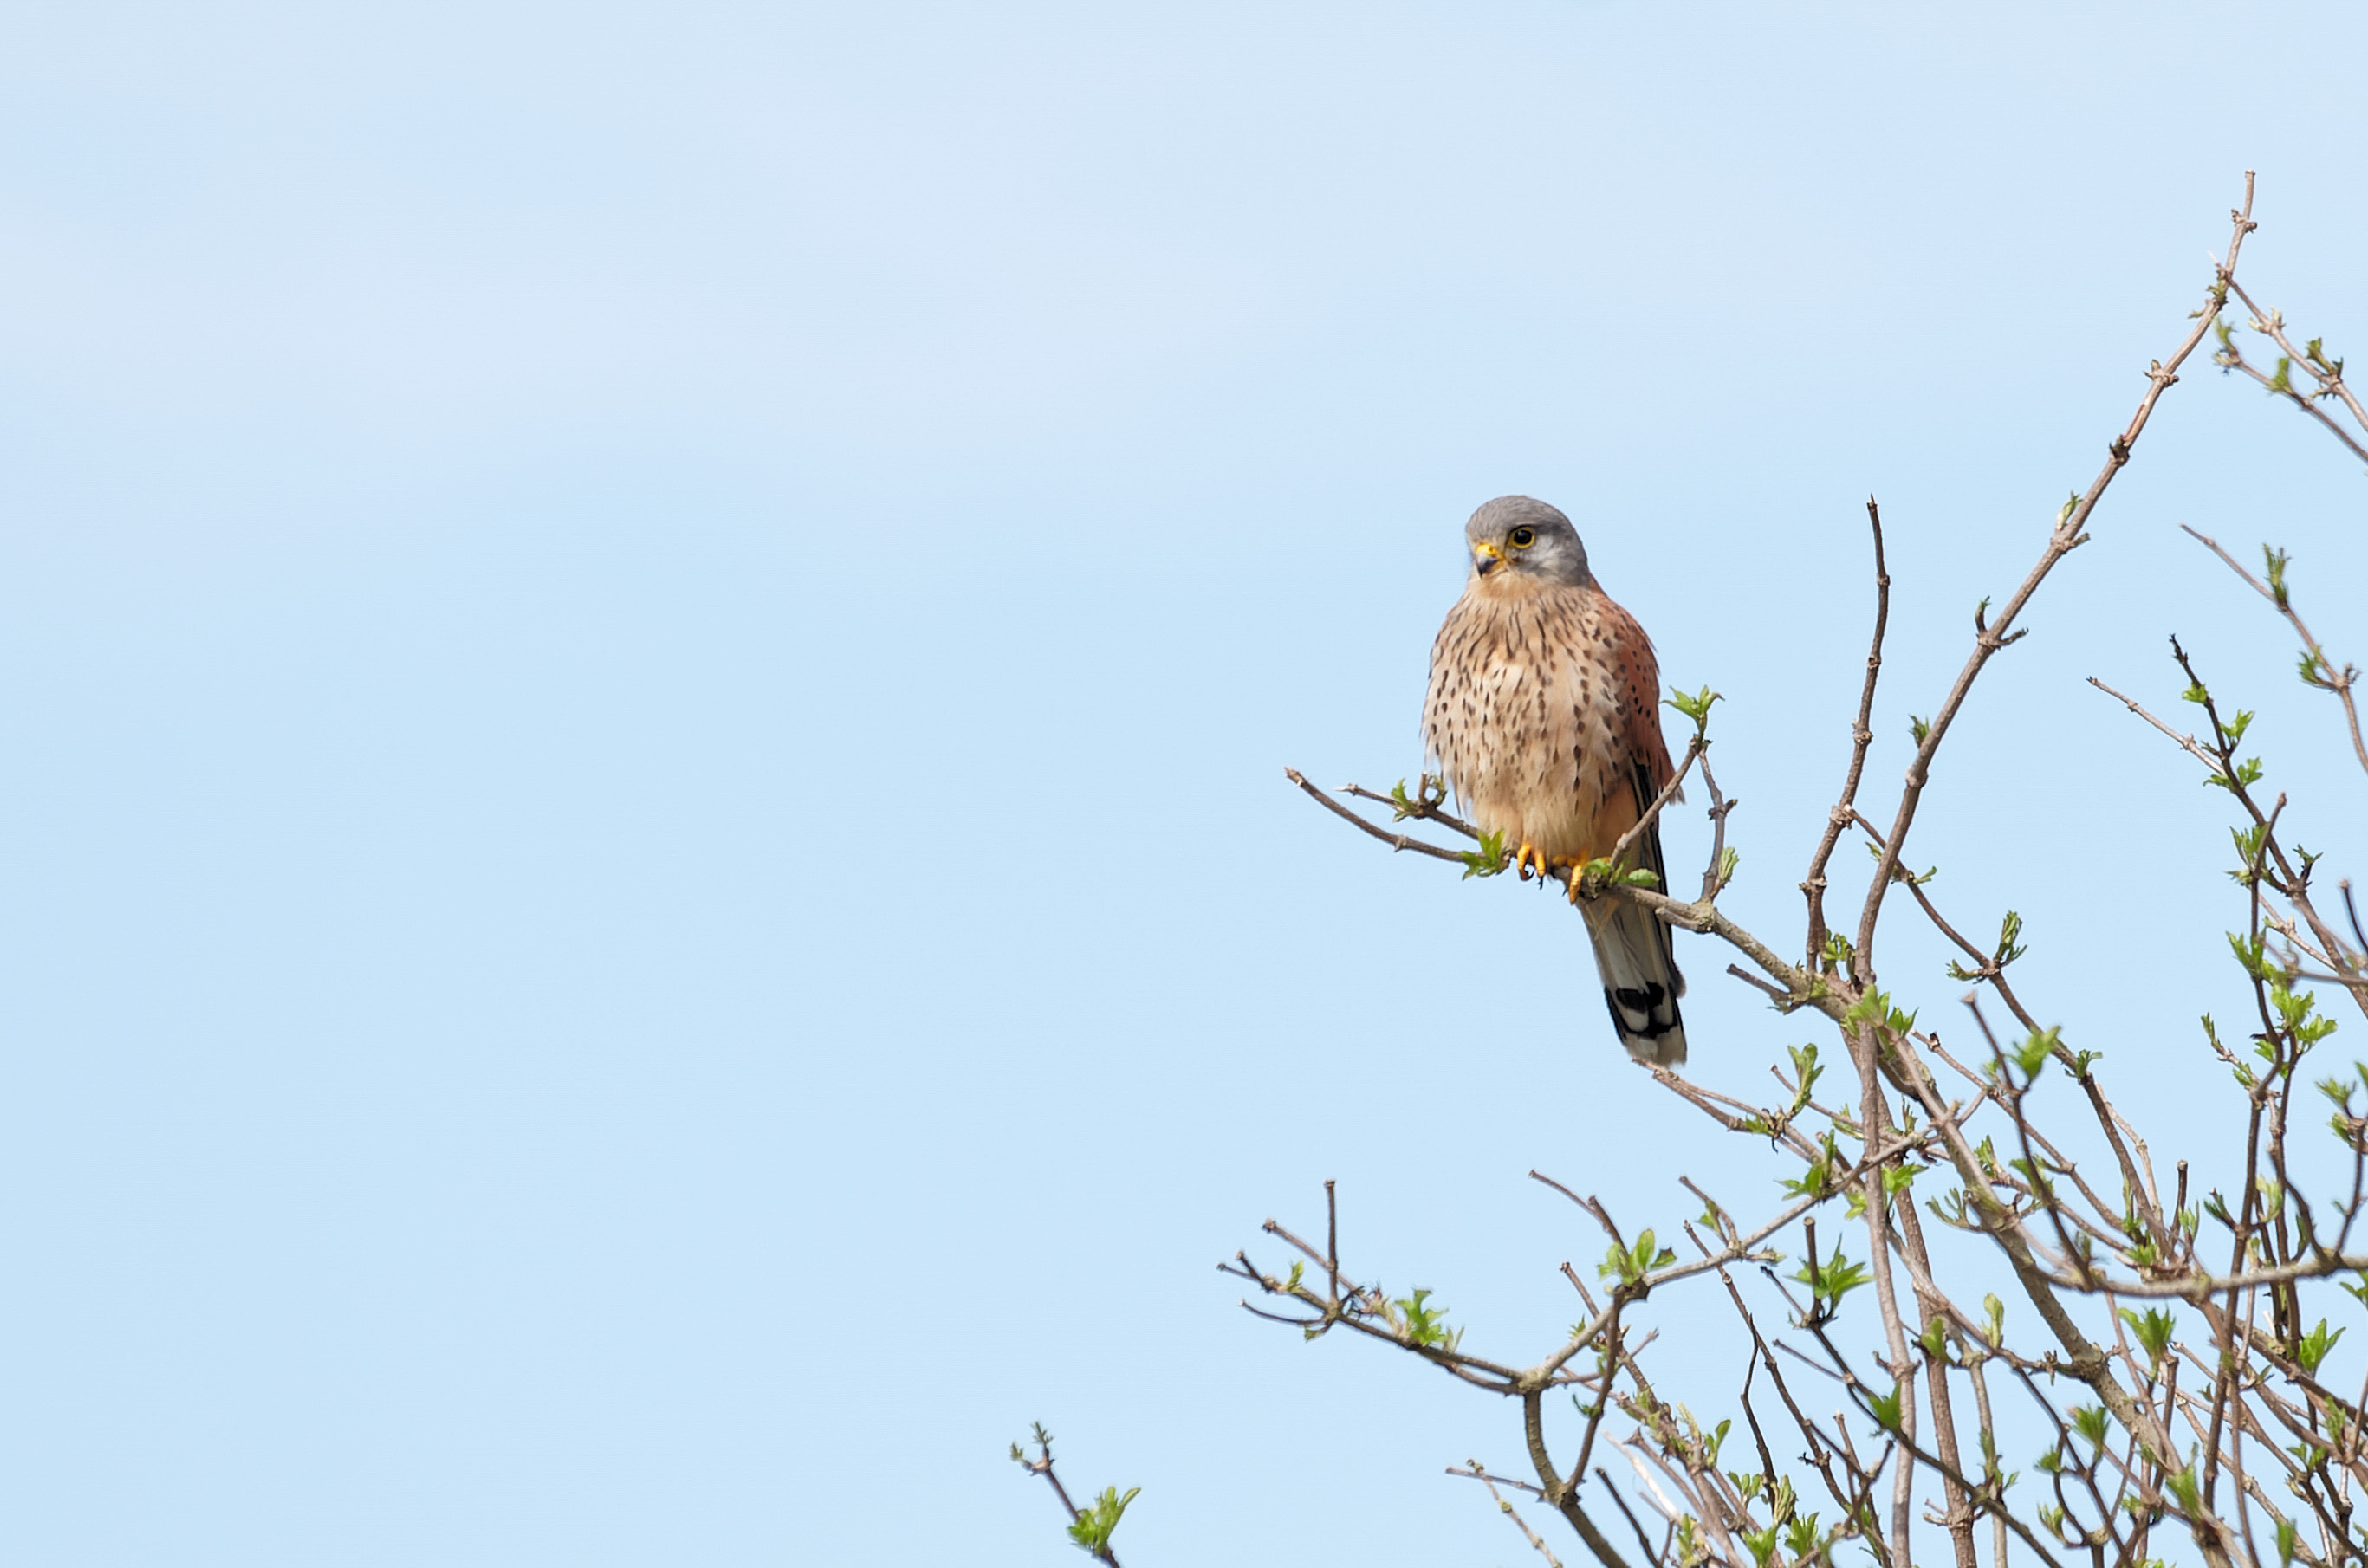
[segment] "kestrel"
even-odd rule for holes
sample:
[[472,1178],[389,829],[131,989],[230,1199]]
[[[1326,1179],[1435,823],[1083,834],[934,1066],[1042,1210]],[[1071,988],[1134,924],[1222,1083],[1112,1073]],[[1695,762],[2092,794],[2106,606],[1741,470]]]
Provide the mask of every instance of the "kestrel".
[[[1426,750],[1475,825],[1518,846],[1516,869],[1605,857],[1670,779],[1674,767],[1657,720],[1658,671],[1651,643],[1636,621],[1598,586],[1572,523],[1557,508],[1527,496],[1504,496],[1481,506],[1465,526],[1471,573],[1434,643],[1423,723]],[[1684,991],[1668,927],[1634,903],[1607,897],[1582,905],[1612,1021],[1628,1052],[1647,1064],[1678,1065],[1687,1059],[1678,1000]],[[1667,881],[1656,819],[1631,848],[1634,864]]]

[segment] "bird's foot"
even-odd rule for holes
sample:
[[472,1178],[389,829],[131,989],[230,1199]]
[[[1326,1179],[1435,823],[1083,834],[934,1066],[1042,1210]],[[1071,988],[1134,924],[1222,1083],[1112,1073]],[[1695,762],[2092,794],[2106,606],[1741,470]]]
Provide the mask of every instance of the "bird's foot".
[[1530,868],[1534,863],[1536,878],[1543,881],[1550,874],[1546,856],[1525,839],[1517,848],[1513,865],[1518,880],[1524,881],[1531,880],[1532,874]]

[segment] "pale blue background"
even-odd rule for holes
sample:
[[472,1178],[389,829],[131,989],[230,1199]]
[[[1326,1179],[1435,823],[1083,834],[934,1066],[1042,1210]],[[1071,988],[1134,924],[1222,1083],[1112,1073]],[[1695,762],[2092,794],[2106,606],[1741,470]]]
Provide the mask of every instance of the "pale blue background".
[[[2368,345],[2368,189],[2340,97],[2368,42],[2347,7],[1361,6],[6,7],[0,16],[0,1552],[27,1564],[1057,1563],[1053,1504],[1001,1456],[1034,1417],[1055,1428],[1075,1483],[1144,1486],[1120,1543],[1134,1568],[1218,1561],[1513,1562],[1527,1551],[1445,1463],[1520,1460],[1513,1412],[1362,1345],[1304,1346],[1240,1314],[1214,1266],[1270,1215],[1310,1225],[1338,1176],[1353,1267],[1440,1291],[1480,1349],[1532,1357],[1575,1315],[1554,1265],[1601,1246],[1523,1172],[1534,1164],[1668,1228],[1672,1164],[1757,1207],[1775,1169],[1620,1065],[1571,916],[1353,839],[1284,789],[1281,767],[1384,784],[1416,770],[1418,688],[1473,505],[1518,489],[1564,505],[1678,683],[1714,686],[1746,921],[1794,946],[1804,858],[1839,777],[1869,606],[1861,500],[1878,492],[1892,529],[1896,636],[1870,790],[1889,805],[1909,712],[1930,712],[1964,649],[1973,601],[2009,591],[2194,308],[2247,166],[2263,176],[2248,278],[2340,350]],[[2238,1007],[2221,801],[2080,676],[2173,698],[2160,638],[2176,629],[2243,698],[2304,842],[2362,868],[2336,824],[2362,784],[2271,621],[2174,527],[2288,542],[2331,642],[2368,655],[2362,477],[2332,443],[2199,359],[1951,745],[1913,858],[1970,926],[2030,916],[2027,990],[2162,1128],[2222,1093],[2192,1017]],[[1689,943],[1696,1062],[1738,1093],[1798,1039]],[[1885,975],[1943,1020],[1957,991],[1900,920]],[[1691,811],[1670,835],[1691,878],[1704,840]],[[1708,1408],[1741,1363],[1679,1386]]]

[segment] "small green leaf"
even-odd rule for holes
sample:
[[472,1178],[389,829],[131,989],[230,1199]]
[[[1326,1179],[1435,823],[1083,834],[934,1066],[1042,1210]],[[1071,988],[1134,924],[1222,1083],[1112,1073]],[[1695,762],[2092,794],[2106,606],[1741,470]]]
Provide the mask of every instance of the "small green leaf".
[[1720,1450],[1732,1426],[1732,1420],[1721,1420],[1718,1426],[1702,1439],[1709,1463],[1715,1468]]
[[1722,697],[1706,686],[1698,692],[1691,694],[1673,687],[1666,704],[1694,722],[1698,732],[1705,728],[1711,706]]
[[2200,1513],[2200,1483],[2192,1462],[2185,1468],[2164,1478],[2183,1511],[2192,1518]]
[[1091,1553],[1100,1554],[1108,1552],[1110,1540],[1126,1508],[1141,1492],[1139,1487],[1130,1488],[1121,1497],[1114,1487],[1106,1487],[1088,1507],[1079,1510],[1077,1517],[1067,1528],[1074,1543]]
[[1838,1242],[1830,1260],[1821,1267],[1815,1256],[1804,1257],[1804,1267],[1791,1278],[1809,1288],[1812,1293],[1811,1317],[1820,1321],[1832,1315],[1843,1295],[1869,1282],[1872,1277],[1866,1266],[1846,1259]]
[[1830,1194],[1836,1171],[1846,1167],[1847,1164],[1839,1152],[1832,1133],[1828,1132],[1820,1142],[1817,1156],[1806,1166],[1801,1179],[1778,1178],[1789,1197],[1825,1197]]
[[1445,1325],[1446,1308],[1431,1308],[1426,1303],[1432,1291],[1416,1288],[1409,1298],[1396,1300],[1393,1303],[1404,1319],[1406,1341],[1415,1346],[1452,1349],[1460,1341],[1461,1330],[1450,1332]]
[[2260,781],[2265,773],[2260,759],[2257,756],[2245,759],[2235,766],[2233,778],[2227,774],[2217,772],[2207,775],[2203,781],[2205,786],[2220,788],[2233,791],[2240,788],[2248,788]]
[[[1789,1114],[1796,1114],[1807,1105],[1815,1086],[1823,1071],[1817,1061],[1818,1048],[1814,1041],[1797,1049],[1787,1047],[1796,1075],[1796,1087],[1793,1104]],[[2362,1080],[2368,1080],[2368,1067],[2362,1067]]]
[[2106,1440],[2107,1429],[2107,1415],[2101,1407],[2075,1405],[2070,1413],[2074,1430],[2094,1449],[2101,1449]]
[[1505,835],[1500,831],[1481,833],[1477,851],[1464,852],[1459,857],[1465,869],[1463,874],[1464,879],[1496,876],[1506,869],[1508,852],[1504,841]]
[[2118,1314],[2137,1339],[2157,1374],[2175,1326],[2175,1320],[2170,1311],[2149,1308],[2142,1313],[2133,1309],[2123,1308]]
[[2017,912],[2009,910],[2002,920],[2000,936],[1994,952],[1994,961],[2002,968],[2022,956],[2027,949],[2018,942],[2023,925],[2022,919]]
[[2013,1060],[2027,1079],[2035,1078],[2059,1044],[2060,1029],[2055,1026],[2031,1034],[2015,1051]]
[[2344,1331],[2339,1327],[2329,1334],[2328,1322],[2322,1318],[2315,1329],[2297,1343],[2295,1349],[2296,1358],[2306,1372],[2315,1376],[2319,1366]]

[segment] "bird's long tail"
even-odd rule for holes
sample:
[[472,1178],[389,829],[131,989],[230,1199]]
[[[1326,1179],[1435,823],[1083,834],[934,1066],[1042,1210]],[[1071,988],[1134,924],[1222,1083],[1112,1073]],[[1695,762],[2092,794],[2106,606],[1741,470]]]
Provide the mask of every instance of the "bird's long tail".
[[1686,1039],[1678,1003],[1686,986],[1674,960],[1669,929],[1641,906],[1608,897],[1582,904],[1611,1018],[1624,1046],[1635,1059],[1651,1065],[1681,1066],[1687,1059]]

